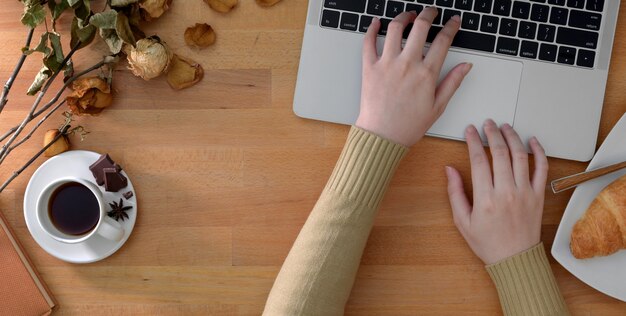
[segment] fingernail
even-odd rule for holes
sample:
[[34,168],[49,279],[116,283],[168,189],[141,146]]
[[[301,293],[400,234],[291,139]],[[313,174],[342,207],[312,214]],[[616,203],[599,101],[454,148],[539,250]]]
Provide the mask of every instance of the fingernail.
[[448,181],[451,177],[452,169],[453,168],[449,166],[445,166],[445,169],[446,175],[448,179]]
[[503,129],[509,129],[513,128],[507,123],[504,123],[502,126]]
[[407,11],[413,14],[417,15],[417,11],[415,10],[410,10],[412,11]]
[[494,122],[492,119],[487,119],[484,124],[486,125],[484,126],[496,126],[495,120]]
[[455,15],[450,19],[453,20],[456,22],[459,22],[460,24],[461,19],[459,15]]
[[464,70],[463,68],[464,74],[465,75],[466,75],[470,72],[473,67],[473,63],[465,63]]
[[476,133],[477,131],[476,127],[473,125],[471,125],[466,128],[466,133],[470,134],[472,133]]

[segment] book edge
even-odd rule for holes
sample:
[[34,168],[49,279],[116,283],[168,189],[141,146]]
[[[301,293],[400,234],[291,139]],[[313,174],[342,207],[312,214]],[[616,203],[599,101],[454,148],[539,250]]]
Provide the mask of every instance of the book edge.
[[7,231],[7,236],[13,247],[16,251],[26,269],[30,275],[33,281],[37,287],[39,291],[44,298],[51,310],[55,309],[57,305],[56,301],[49,292],[47,286],[42,282],[38,273],[33,267],[31,262],[24,252],[18,240],[14,236],[12,229],[9,227],[3,214],[0,211],[0,226],[6,233]]

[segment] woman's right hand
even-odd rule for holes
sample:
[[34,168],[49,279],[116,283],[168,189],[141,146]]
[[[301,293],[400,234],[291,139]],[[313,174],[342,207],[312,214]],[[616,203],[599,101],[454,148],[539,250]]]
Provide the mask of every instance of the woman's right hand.
[[448,191],[455,224],[475,254],[487,265],[493,264],[531,248],[540,242],[541,222],[544,203],[544,196],[547,177],[548,163],[544,150],[536,138],[532,138],[529,142],[535,161],[535,169],[531,180],[530,175],[527,151],[520,138],[513,128],[506,123],[501,129],[491,120],[487,120],[484,125],[484,131],[487,136],[493,162],[493,172],[478,132],[474,126],[468,127],[465,134],[469,150],[473,191],[473,206],[469,201],[465,193],[460,173],[452,167],[446,167],[448,182]]

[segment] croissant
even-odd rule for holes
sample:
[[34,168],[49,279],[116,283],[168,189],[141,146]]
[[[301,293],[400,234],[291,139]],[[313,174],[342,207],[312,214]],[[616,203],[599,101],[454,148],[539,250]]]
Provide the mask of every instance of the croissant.
[[596,256],[606,256],[614,253],[622,249],[626,249],[626,175],[615,181],[605,188],[594,200],[581,219],[580,218],[573,228],[570,240],[570,246],[573,256],[579,259],[590,258]]

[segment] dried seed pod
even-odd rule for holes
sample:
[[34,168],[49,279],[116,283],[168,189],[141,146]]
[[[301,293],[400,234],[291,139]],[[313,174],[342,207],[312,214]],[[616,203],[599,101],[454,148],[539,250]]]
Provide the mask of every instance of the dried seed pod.
[[194,61],[181,56],[174,55],[170,69],[167,75],[167,81],[172,88],[176,90],[180,90],[194,85],[202,79],[204,74],[202,66]]
[[227,13],[231,11],[238,3],[238,0],[203,0],[214,10],[223,13]]
[[256,0],[257,4],[261,6],[268,7],[272,6],[276,4],[282,0]]
[[129,68],[135,76],[141,77],[145,80],[149,80],[157,77],[164,73],[166,73],[170,64],[173,55],[168,46],[157,37],[153,36],[137,41],[136,46],[137,47],[127,46],[127,59],[129,63]]
[[[56,142],[46,149],[43,155],[47,157],[52,157],[66,151],[70,148],[69,140],[67,136],[63,135],[55,141]],[[61,132],[57,129],[51,129],[46,132],[44,136],[44,140],[43,145],[44,147],[54,140],[54,138]]]
[[195,26],[187,28],[184,34],[184,38],[187,45],[194,47],[201,48],[205,48],[215,43],[216,38],[216,34],[211,26],[205,23],[196,23]]
[[171,4],[172,0],[140,0],[139,6],[142,10],[142,18],[147,21],[158,18],[168,10]]
[[77,115],[91,115],[98,114],[111,105],[113,101],[110,85],[106,81],[99,77],[89,77],[85,78],[81,78],[73,82],[72,85],[73,92],[66,99],[66,100],[71,112]]

